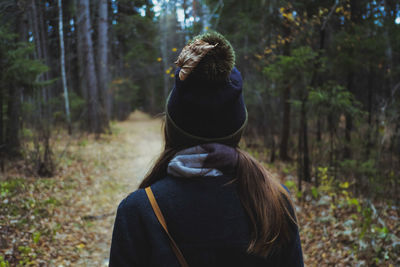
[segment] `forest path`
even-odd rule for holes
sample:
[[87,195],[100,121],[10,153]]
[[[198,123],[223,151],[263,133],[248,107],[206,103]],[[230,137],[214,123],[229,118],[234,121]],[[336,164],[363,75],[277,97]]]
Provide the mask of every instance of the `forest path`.
[[96,162],[100,165],[97,172],[101,172],[93,178],[92,189],[85,192],[86,197],[81,199],[86,202],[85,205],[89,207],[88,214],[96,217],[89,219],[90,223],[88,236],[92,237],[90,242],[87,242],[85,251],[82,254],[77,266],[108,266],[109,251],[111,243],[112,230],[116,212],[119,202],[136,189],[153,162],[162,149],[161,123],[161,119],[157,118],[152,118],[148,115],[137,110],[126,120],[122,122],[118,122],[112,126],[113,134],[107,142],[89,142],[82,153],[84,158],[89,161]]
[[[53,190],[55,200],[61,198],[62,206],[55,208],[51,220],[61,226],[56,228],[52,246],[48,248],[51,259],[49,266],[108,266],[113,225],[118,204],[130,193],[136,190],[140,182],[162,149],[161,118],[153,118],[142,112],[136,111],[125,121],[112,124],[113,135],[103,135],[98,141],[91,136],[75,139],[69,147],[68,152],[58,177],[62,186],[60,190]],[[352,263],[359,262],[361,266],[368,266],[367,253],[372,253],[369,245],[365,245],[366,249],[356,254],[358,250],[350,247],[360,243],[360,230],[349,231],[349,224],[357,226],[355,221],[364,214],[356,210],[353,204],[343,204],[348,202],[350,192],[341,187],[335,203],[327,192],[320,189],[318,198],[307,193],[301,202],[296,196],[295,176],[279,174],[278,170],[271,168],[272,174],[286,183],[291,190],[300,227],[300,235],[303,249],[305,266],[356,266]],[[384,228],[377,237],[372,236],[393,255],[398,254],[394,249],[400,243],[400,239],[397,209],[376,203],[375,210],[382,210],[387,214],[381,217],[371,218],[376,225],[384,223]],[[384,266],[400,266],[391,264]],[[380,238],[382,232],[386,235]]]
[[[108,266],[113,225],[118,204],[130,193],[136,190],[140,182],[162,149],[161,119],[136,111],[126,121],[112,123],[112,135],[103,135],[98,139],[91,135],[69,136],[62,132],[53,134],[55,156],[59,154],[57,164],[57,173],[52,178],[41,178],[28,176],[29,165],[24,167],[25,161],[10,167],[0,181],[0,265],[5,260],[12,266],[23,266],[27,265],[64,267],[69,266]],[[398,207],[384,202],[374,202],[354,196],[350,189],[348,182],[335,185],[326,168],[321,178],[322,187],[312,189],[311,184],[303,184],[303,192],[296,191],[296,178],[289,173],[295,173],[294,166],[278,162],[273,165],[268,165],[272,173],[289,187],[299,222],[305,266],[366,266],[383,258],[385,265],[374,264],[373,266],[399,266],[400,230]],[[263,152],[253,151],[254,155],[261,161],[267,157]],[[362,233],[367,227],[372,229]],[[376,248],[382,248],[381,252],[377,252]]]

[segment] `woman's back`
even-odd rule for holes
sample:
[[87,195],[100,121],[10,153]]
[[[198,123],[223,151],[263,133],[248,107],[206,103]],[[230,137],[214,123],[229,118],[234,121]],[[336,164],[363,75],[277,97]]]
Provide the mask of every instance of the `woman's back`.
[[[179,266],[178,256],[181,260],[182,266],[187,266],[178,251],[181,250],[189,266],[303,266],[302,254],[296,220],[288,192],[279,184],[257,160],[238,148],[241,137],[247,123],[248,117],[242,90],[243,81],[239,71],[235,66],[235,57],[233,49],[228,40],[220,34],[211,32],[196,37],[183,48],[176,62],[179,67],[176,71],[174,87],[167,100],[164,132],[165,144],[164,150],[142,182],[139,190],[133,193],[120,204],[115,223],[111,251],[110,266]],[[164,216],[168,230],[165,232],[153,211],[154,203],[150,204],[147,194],[149,186],[152,190]],[[175,255],[171,246],[168,231],[179,247],[174,247]]]
[[[174,238],[190,266],[302,266],[302,254],[297,229],[293,233],[293,241],[287,246],[265,258],[250,255],[246,253],[250,238],[249,220],[241,204],[236,191],[236,183],[232,181],[233,177],[227,176],[188,178],[167,176],[151,186],[157,201],[168,225],[169,231]],[[179,266],[178,260],[172,250],[168,238],[158,221],[154,213],[144,190],[140,189],[127,197],[119,206],[113,237],[113,242],[118,246],[112,246],[110,262],[110,266]]]

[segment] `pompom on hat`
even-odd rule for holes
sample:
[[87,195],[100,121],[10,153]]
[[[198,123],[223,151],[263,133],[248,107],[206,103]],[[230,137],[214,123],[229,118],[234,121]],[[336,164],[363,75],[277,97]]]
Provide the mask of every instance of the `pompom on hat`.
[[240,72],[234,67],[235,55],[232,46],[226,38],[217,32],[209,32],[196,37],[183,48],[176,62],[178,67],[175,73],[175,84],[167,100],[166,111],[166,133],[169,141],[174,143],[174,145],[185,146],[216,142],[232,146],[237,146],[247,122],[247,112],[242,93],[242,78]]

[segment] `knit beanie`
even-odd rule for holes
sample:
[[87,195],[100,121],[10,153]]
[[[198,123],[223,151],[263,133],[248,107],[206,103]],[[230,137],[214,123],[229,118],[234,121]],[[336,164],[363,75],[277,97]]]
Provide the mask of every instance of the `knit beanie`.
[[215,32],[210,32],[195,37],[183,49],[176,62],[178,66],[175,73],[175,84],[167,100],[166,111],[166,133],[169,141],[181,146],[216,142],[232,146],[237,146],[247,122],[247,112],[242,93],[242,78],[240,73],[234,65],[235,55],[232,47],[228,40],[220,34]]

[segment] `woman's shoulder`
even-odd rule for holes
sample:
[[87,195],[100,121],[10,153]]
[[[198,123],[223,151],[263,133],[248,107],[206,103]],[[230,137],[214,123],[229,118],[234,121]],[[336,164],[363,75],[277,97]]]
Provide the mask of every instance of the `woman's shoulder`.
[[[132,192],[121,201],[119,205],[119,209],[123,210],[128,209],[130,210],[135,209],[139,210],[142,209],[148,205],[148,199],[144,188],[140,188]],[[164,179],[162,179],[154,183],[151,187],[154,191],[154,188],[168,188],[169,185],[170,187],[171,182],[167,177]]]
[[139,211],[139,210],[143,209],[143,208],[146,204],[147,199],[146,194],[144,189],[138,189],[133,192],[132,192],[121,201],[118,207],[118,212],[125,212],[135,210]]

